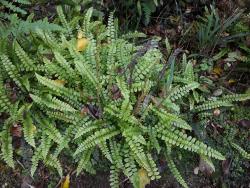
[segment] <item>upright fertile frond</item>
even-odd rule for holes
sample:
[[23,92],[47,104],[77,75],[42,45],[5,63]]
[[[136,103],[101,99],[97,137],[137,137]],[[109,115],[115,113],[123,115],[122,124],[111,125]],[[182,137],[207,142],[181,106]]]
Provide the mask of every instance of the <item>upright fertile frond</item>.
[[108,23],[108,29],[107,27],[108,31],[107,29],[108,35],[108,42],[110,43],[114,43],[116,39],[116,31],[114,25],[114,12],[111,12],[109,16]]
[[183,74],[184,78],[190,82],[194,82],[195,80],[194,72],[193,67],[193,65],[191,61],[189,61],[186,66],[185,69],[184,73]]

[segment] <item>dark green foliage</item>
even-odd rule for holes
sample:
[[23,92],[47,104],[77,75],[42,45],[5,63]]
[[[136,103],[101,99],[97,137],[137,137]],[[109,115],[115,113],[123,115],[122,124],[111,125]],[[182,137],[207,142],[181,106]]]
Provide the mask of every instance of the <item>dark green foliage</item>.
[[[169,168],[179,183],[184,187],[189,187],[177,169],[171,155],[181,149],[192,152],[204,157],[225,160],[225,156],[215,148],[204,143],[201,139],[196,137],[193,128],[194,116],[203,117],[210,115],[215,108],[227,107],[232,106],[234,102],[249,100],[249,94],[234,94],[215,97],[211,99],[202,91],[200,78],[194,72],[192,63],[188,62],[184,54],[180,71],[173,52],[169,57],[170,66],[166,67],[162,52],[158,48],[158,41],[153,39],[139,46],[129,40],[143,35],[139,33],[120,36],[114,20],[112,11],[109,17],[107,26],[98,21],[90,21],[94,9],[90,8],[86,13],[85,16],[73,21],[68,21],[60,5],[57,10],[59,21],[62,26],[50,24],[46,21],[39,21],[44,27],[36,27],[34,21],[21,32],[24,32],[30,26],[34,28],[27,31],[32,34],[27,40],[33,44],[32,48],[20,39],[15,40],[9,53],[6,46],[1,47],[0,55],[1,61],[0,93],[1,111],[7,113],[9,118],[5,118],[4,125],[0,127],[2,159],[10,166],[14,168],[11,128],[16,122],[21,124],[25,141],[32,146],[34,153],[32,157],[31,176],[35,175],[40,163],[57,170],[61,177],[64,173],[60,161],[62,155],[66,154],[69,159],[77,162],[76,171],[78,175],[83,171],[90,173],[95,173],[96,153],[100,152],[108,161],[110,168],[110,187],[119,187],[119,177],[122,172],[136,188],[138,184],[138,171],[143,169],[151,180],[159,179],[158,161],[165,153]],[[5,83],[14,84],[21,93],[21,97],[15,101],[11,101],[9,94],[5,89]],[[231,145],[247,159],[250,155],[235,143]],[[148,9],[147,5],[143,5],[146,15],[147,23],[152,11]],[[83,49],[79,49],[79,42],[84,38],[87,42]],[[203,118],[199,118],[197,122],[201,124]],[[170,54],[171,48],[169,44],[167,47]],[[13,104],[15,108],[10,109]]]

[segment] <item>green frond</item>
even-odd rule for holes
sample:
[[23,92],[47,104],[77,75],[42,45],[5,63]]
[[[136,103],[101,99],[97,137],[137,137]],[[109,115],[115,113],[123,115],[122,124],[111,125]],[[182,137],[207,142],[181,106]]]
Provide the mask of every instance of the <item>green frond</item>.
[[93,10],[93,8],[89,8],[86,13],[84,17],[83,29],[86,36],[87,35],[88,37],[89,33],[91,33],[90,28],[90,21],[92,16]]
[[75,156],[80,153],[87,149],[91,148],[100,143],[117,135],[121,132],[120,131],[113,127],[114,128],[110,127],[112,128],[104,128],[95,132],[94,134],[90,136],[81,143],[79,144],[77,149],[74,154],[74,156]]
[[181,98],[186,95],[191,91],[199,87],[200,85],[200,84],[196,82],[192,82],[192,83],[186,85],[179,88],[173,90],[168,97],[172,102],[173,102]]
[[177,116],[173,114],[165,112],[164,110],[159,110],[153,109],[153,111],[157,114],[161,121],[159,122],[163,125],[161,126],[171,127],[172,124],[173,126],[189,130],[192,130],[192,127],[189,125],[183,120]]
[[9,97],[7,96],[6,89],[5,90],[3,79],[1,73],[0,75],[0,112],[9,111],[10,107],[11,107],[11,103]]
[[108,23],[107,31],[108,35],[108,42],[110,43],[114,43],[116,39],[116,31],[114,25],[114,12],[111,12],[109,16]]
[[33,177],[36,170],[38,166],[39,161],[42,159],[42,145],[41,145],[37,148],[36,149],[32,157],[31,162],[31,176]]
[[43,77],[36,73],[36,77],[40,83],[46,86],[52,90],[74,101],[76,101],[80,98],[80,94],[77,92],[71,89],[69,89],[63,86],[64,85],[54,80],[49,79],[45,77]]
[[121,148],[121,144],[120,144],[113,140],[110,140],[109,144],[110,146],[110,152],[113,163],[111,164],[113,164],[118,168],[120,169],[123,168],[123,164],[121,152],[122,152]]
[[230,95],[226,95],[221,97],[221,101],[222,100],[226,102],[236,102],[241,101],[250,100],[250,94],[234,94]]
[[111,153],[108,147],[107,142],[108,141],[103,141],[105,142],[102,142],[98,145],[101,151],[106,158],[112,163],[113,163],[112,156],[111,158]]
[[78,176],[83,169],[87,171],[90,171],[88,170],[89,168],[90,158],[93,151],[93,148],[91,148],[86,150],[82,153],[80,161],[78,163],[77,170],[77,174]]
[[40,105],[48,107],[52,109],[57,110],[64,112],[76,112],[76,110],[68,104],[54,97],[49,96],[42,98],[32,94],[30,94],[30,96],[33,100],[36,103],[40,104]]
[[40,148],[41,146],[41,154],[43,159],[47,159],[46,158],[49,153],[50,147],[52,146],[51,139],[51,138],[46,135],[48,134],[42,134]]
[[194,72],[193,67],[193,65],[191,61],[189,61],[186,66],[185,69],[184,74],[183,72],[184,79],[185,79],[190,82],[194,82],[195,80]]
[[56,8],[57,14],[60,20],[60,21],[65,29],[67,30],[67,35],[68,35],[73,38],[72,30],[68,23],[64,14],[61,6],[57,6]]
[[113,164],[110,168],[110,179],[109,177],[110,187],[113,188],[119,188],[119,174],[120,170],[114,165]]
[[45,160],[45,165],[50,167],[55,168],[60,176],[61,178],[63,175],[63,171],[61,165],[59,161],[56,157],[52,155],[48,155],[46,159]]
[[39,123],[40,124],[43,126],[43,131],[47,136],[47,137],[55,142],[55,143],[59,144],[63,142],[63,137],[60,132],[56,127],[54,123],[47,120],[43,119],[40,118],[40,120],[36,119]]
[[188,188],[188,186],[184,179],[183,178],[181,174],[178,170],[171,156],[169,155],[167,155],[167,163],[169,168],[171,172],[175,178],[180,184],[181,185],[185,188]]
[[12,136],[10,134],[9,130],[3,130],[0,134],[1,148],[2,156],[3,160],[7,163],[7,165],[14,169],[13,151],[12,142]]
[[31,119],[30,113],[29,115],[27,111],[26,114],[24,118],[23,119],[23,129],[25,141],[29,144],[34,147],[36,147],[35,144],[34,135],[35,137],[35,128],[33,124],[32,117]]
[[[27,12],[23,9],[22,9],[15,5],[11,2],[9,2],[5,0],[1,0],[0,2],[1,4],[15,13],[27,14]],[[21,2],[19,3],[25,4],[25,2],[26,2],[26,5],[28,1],[19,1]]]
[[128,133],[123,133],[126,138],[126,142],[128,143],[129,147],[131,150],[137,163],[147,171],[151,179],[158,179],[159,177],[159,173],[155,163],[150,155],[145,153],[141,143],[142,141],[141,139],[144,137],[136,136],[130,136],[126,134]]
[[132,155],[131,156],[131,152],[128,147],[127,147],[123,149],[124,155],[124,170],[123,168],[124,173],[131,181],[132,183],[133,181],[133,179],[138,170],[136,166],[135,160],[134,159]]
[[6,55],[2,55],[0,56],[1,62],[2,64],[8,74],[10,78],[12,78],[15,83],[21,88],[23,88],[20,80],[21,76],[17,68],[9,59]]
[[239,152],[243,158],[250,160],[250,153],[249,153],[242,148],[242,147],[235,143],[231,143],[231,146]]
[[19,44],[16,40],[14,43],[14,48],[16,53],[19,58],[21,63],[22,63],[23,67],[20,68],[24,68],[27,71],[32,71],[36,70],[36,66],[37,66],[35,62],[31,59],[30,58],[27,54]]
[[187,150],[198,153],[205,156],[212,157],[219,160],[225,160],[225,158],[222,154],[203,143],[188,135],[176,129],[170,128],[172,129],[167,129],[166,127],[162,127],[157,129],[160,138],[165,141],[168,145],[172,145],[177,146],[186,150]]
[[81,126],[77,129],[74,139],[76,139],[84,135],[85,134],[90,132],[94,130],[99,128],[98,124],[96,123],[98,122],[89,121],[85,121],[87,122],[81,122]]
[[220,107],[226,107],[231,106],[233,105],[229,102],[221,100],[216,100],[218,101],[207,101],[200,105],[194,107],[193,111],[197,112],[206,111],[204,110],[209,110]]

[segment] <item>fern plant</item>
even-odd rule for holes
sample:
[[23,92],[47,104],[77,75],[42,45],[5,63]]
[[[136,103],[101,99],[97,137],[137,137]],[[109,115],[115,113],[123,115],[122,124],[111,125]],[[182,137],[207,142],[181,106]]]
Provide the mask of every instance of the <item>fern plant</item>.
[[[5,49],[1,54],[1,68],[3,68],[4,77],[0,83],[1,103],[5,112],[11,114],[8,107],[11,103],[3,88],[3,82],[8,78],[19,88],[23,95],[21,114],[15,121],[19,121],[23,125],[24,139],[33,147],[34,153],[32,158],[31,175],[35,174],[40,162],[42,162],[47,166],[57,169],[59,175],[63,176],[63,170],[60,163],[60,155],[69,150],[72,158],[78,163],[76,170],[78,174],[84,171],[95,174],[93,160],[96,150],[100,151],[110,164],[110,186],[119,188],[119,176],[122,172],[135,187],[140,187],[140,172],[144,172],[151,180],[160,179],[156,154],[159,157],[166,154],[170,169],[180,184],[184,187],[188,186],[177,169],[170,155],[178,148],[193,152],[206,157],[221,160],[226,159],[220,152],[207,145],[192,135],[192,127],[186,113],[181,114],[182,102],[186,97],[191,101],[196,99],[197,105],[190,108],[193,113],[209,110],[214,107],[231,105],[231,101],[244,100],[249,96],[238,95],[226,96],[215,103],[202,105],[197,91],[200,85],[194,74],[192,65],[188,62],[184,69],[183,78],[179,78],[173,74],[173,67],[164,75],[165,66],[162,54],[157,47],[157,41],[152,40],[140,46],[133,43],[124,36],[120,36],[115,26],[112,12],[110,15],[107,27],[98,21],[91,21],[92,9],[88,10],[84,18],[73,22],[68,22],[62,10],[59,6],[57,10],[60,23],[64,29],[59,32],[48,32],[38,29],[33,31],[34,42],[39,42],[39,46],[32,55],[26,52],[19,42],[14,43],[14,55],[8,53]],[[1,138],[3,158],[9,166],[14,167],[13,154],[11,147],[11,137],[8,127],[3,127],[1,134]],[[158,90],[165,88],[168,84],[165,96],[160,97]]]

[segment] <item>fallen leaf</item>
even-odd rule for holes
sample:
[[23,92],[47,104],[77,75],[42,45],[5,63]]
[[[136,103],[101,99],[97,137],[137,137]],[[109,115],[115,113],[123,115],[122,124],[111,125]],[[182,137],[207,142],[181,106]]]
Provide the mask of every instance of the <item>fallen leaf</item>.
[[11,132],[12,136],[19,137],[23,136],[22,135],[22,129],[20,124],[14,124],[11,128]]
[[228,84],[232,84],[236,83],[236,80],[232,79],[230,79],[229,81],[228,79]]
[[64,182],[61,184],[61,188],[69,188],[70,182],[70,178],[69,173],[65,178]]
[[222,68],[218,67],[214,67],[213,69],[213,73],[219,76],[221,75],[223,71]]
[[86,38],[79,38],[81,39],[77,39],[77,43],[76,47],[77,51],[79,51],[80,52],[85,50],[89,42],[90,41]]
[[145,188],[146,185],[150,183],[150,177],[149,179],[147,171],[143,168],[142,168],[138,171],[139,181],[139,188]]
[[54,79],[54,82],[62,86],[64,86],[66,82],[65,80],[56,79],[55,81]]

